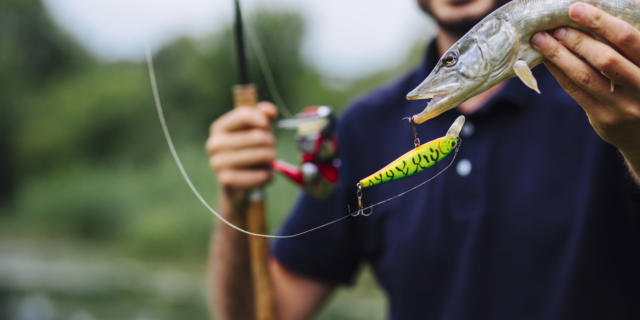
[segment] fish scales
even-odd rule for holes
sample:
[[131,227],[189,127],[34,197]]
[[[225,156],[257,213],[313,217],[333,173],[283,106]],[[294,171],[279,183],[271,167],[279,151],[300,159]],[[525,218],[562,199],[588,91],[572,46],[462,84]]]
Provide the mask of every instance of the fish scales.
[[[563,26],[567,26],[581,29],[568,18],[568,7],[578,0],[514,0],[497,9],[482,20],[447,50],[428,77],[417,87],[407,95],[407,99],[431,99],[425,109],[412,117],[414,123],[423,123],[456,106],[474,96],[487,90],[506,79],[517,76],[528,86],[537,91],[537,84],[531,73],[530,69],[542,62],[543,56],[531,47],[529,40],[535,32],[554,29]],[[640,29],[640,0],[582,0],[585,2],[600,8]]]
[[529,40],[535,31],[548,30],[563,26],[570,26],[575,28],[579,28],[568,16],[568,9],[570,5],[576,2],[584,2],[601,8],[613,15],[626,21],[640,29],[640,0],[616,0],[596,1],[584,0],[580,1],[572,0],[561,0],[557,1],[549,0],[518,0],[505,4],[503,13],[510,17],[515,29],[521,33],[520,39],[521,51],[528,51],[532,50],[529,44]]

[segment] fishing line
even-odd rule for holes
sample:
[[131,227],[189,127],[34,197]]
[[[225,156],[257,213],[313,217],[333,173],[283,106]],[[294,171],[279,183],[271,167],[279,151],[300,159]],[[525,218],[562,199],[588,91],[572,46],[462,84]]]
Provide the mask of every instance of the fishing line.
[[282,98],[278,89],[275,83],[274,77],[263,49],[252,25],[244,20],[245,30],[249,44],[256,56],[258,64],[266,82],[267,88],[275,103],[277,108],[282,110],[285,117],[290,118],[294,116],[287,106]]
[[293,238],[328,226],[332,224],[336,223],[349,217],[349,215],[330,221],[324,224],[304,231],[299,233],[288,235],[275,235],[255,233],[243,229],[235,225],[227,220],[211,207],[211,206],[198,191],[192,182],[184,167],[180,158],[176,150],[166,122],[159,94],[152,57],[149,47],[145,45],[145,51],[146,61],[156,109],[163,133],[171,154],[177,165],[181,174],[189,187],[198,200],[217,218],[228,226],[242,233],[253,236],[278,239]]
[[432,177],[409,189],[396,195],[363,208],[349,213],[339,218],[330,221],[326,223],[306,230],[298,233],[287,235],[273,235],[250,232],[235,225],[226,219],[216,211],[212,207],[197,190],[185,169],[175,147],[164,116],[164,111],[161,102],[154,69],[152,57],[149,47],[145,45],[145,50],[146,62],[156,109],[163,133],[171,154],[182,176],[192,192],[205,208],[209,211],[218,219],[228,226],[242,233],[253,236],[276,239],[294,238],[326,227],[351,217],[361,215],[363,210],[370,210],[377,206],[401,197],[431,181],[440,175],[452,165],[456,157],[462,141],[458,144],[451,162],[444,168]]

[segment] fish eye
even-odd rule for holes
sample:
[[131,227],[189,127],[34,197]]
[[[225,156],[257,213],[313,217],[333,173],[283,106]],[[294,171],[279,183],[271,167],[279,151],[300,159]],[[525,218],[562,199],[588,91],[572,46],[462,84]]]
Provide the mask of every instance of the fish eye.
[[456,52],[449,52],[442,58],[442,62],[444,66],[449,67],[453,66],[457,63],[458,57],[458,56]]

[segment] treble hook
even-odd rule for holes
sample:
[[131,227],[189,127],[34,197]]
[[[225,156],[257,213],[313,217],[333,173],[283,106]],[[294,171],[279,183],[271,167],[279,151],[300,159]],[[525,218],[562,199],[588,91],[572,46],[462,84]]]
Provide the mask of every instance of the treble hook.
[[413,133],[414,137],[414,146],[415,148],[419,147],[421,143],[419,138],[418,135],[416,127],[412,117],[406,117],[402,119],[405,120],[407,120],[409,123]]
[[359,215],[366,217],[370,216],[373,212],[373,208],[372,206],[365,208],[363,208],[363,204],[362,200],[363,198],[363,194],[362,187],[360,183],[357,183],[357,191],[356,193],[358,205],[358,210],[354,213],[350,214],[355,217]]

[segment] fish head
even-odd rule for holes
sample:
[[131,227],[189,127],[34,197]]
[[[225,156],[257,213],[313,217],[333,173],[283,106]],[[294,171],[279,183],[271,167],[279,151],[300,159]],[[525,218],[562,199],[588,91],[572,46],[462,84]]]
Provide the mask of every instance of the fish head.
[[[514,74],[513,69],[520,47],[520,35],[507,16],[502,13],[501,8],[488,16],[475,26],[449,49],[445,53],[432,71],[425,80],[407,95],[407,99],[411,100],[420,99],[432,99],[421,113],[412,116],[413,123],[421,123],[455,107],[470,98],[492,87],[496,84]],[[506,4],[503,8],[508,8],[513,2]]]
[[473,94],[476,89],[490,77],[488,62],[484,58],[480,47],[474,37],[463,37],[446,51],[427,78],[407,95],[407,100],[430,99],[425,111],[413,117],[414,123],[421,123],[457,106]]

